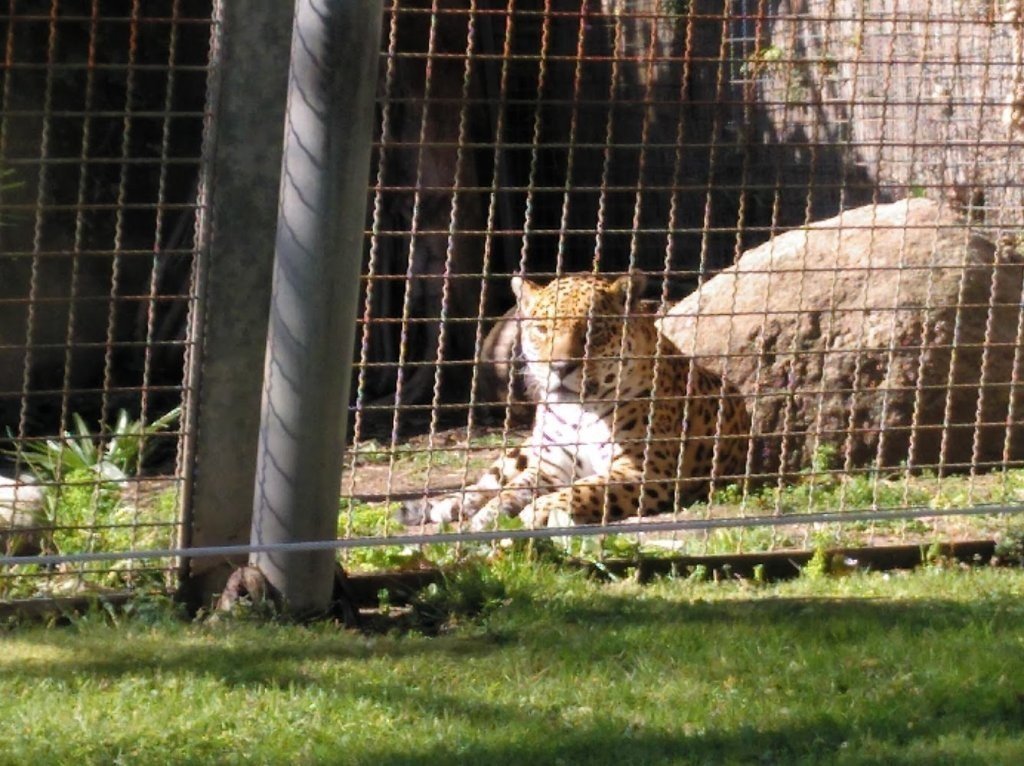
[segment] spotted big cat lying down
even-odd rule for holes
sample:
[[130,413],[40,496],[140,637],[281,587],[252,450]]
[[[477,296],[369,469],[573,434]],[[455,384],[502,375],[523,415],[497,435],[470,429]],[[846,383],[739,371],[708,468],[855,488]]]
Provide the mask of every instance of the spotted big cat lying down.
[[492,527],[500,515],[520,517],[526,526],[558,526],[600,523],[673,510],[675,501],[700,499],[712,477],[733,477],[743,474],[751,423],[739,392],[714,373],[684,356],[667,338],[660,336],[652,316],[629,313],[630,295],[639,290],[626,276],[614,280],[591,275],[568,275],[542,286],[515,276],[511,285],[517,298],[523,360],[537,406],[531,437],[521,446],[505,451],[476,483],[459,492],[404,504],[398,518],[405,523],[468,521],[472,530]]

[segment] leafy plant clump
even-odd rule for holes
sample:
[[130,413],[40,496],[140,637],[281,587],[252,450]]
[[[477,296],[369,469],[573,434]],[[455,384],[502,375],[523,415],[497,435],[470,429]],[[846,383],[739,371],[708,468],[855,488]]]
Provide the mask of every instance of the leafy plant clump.
[[[118,552],[167,545],[169,531],[176,522],[177,498],[173,488],[140,502],[137,483],[128,481],[140,472],[151,438],[173,427],[180,419],[180,408],[176,408],[150,423],[133,419],[122,409],[111,427],[91,428],[77,412],[72,417],[72,427],[59,438],[26,442],[10,452],[29,472],[42,489],[44,525],[49,530],[44,541],[45,552],[64,554],[91,552]],[[88,568],[75,569],[73,589],[92,585],[110,587],[162,582],[163,572],[159,568],[144,570],[146,574],[140,581],[139,566],[130,560],[89,562]],[[59,578],[26,578],[37,591],[7,595],[29,596],[54,586]],[[74,565],[60,565],[57,572],[71,574]],[[0,584],[6,586],[19,580],[13,577]]]
[[73,429],[65,432],[61,438],[29,442],[11,453],[28,466],[38,481],[60,483],[69,472],[86,471],[96,477],[111,481],[119,481],[138,473],[141,467],[148,441],[152,437],[176,424],[180,418],[181,411],[179,406],[148,424],[140,420],[132,420],[126,410],[120,410],[113,427],[93,430],[77,412],[72,415]]

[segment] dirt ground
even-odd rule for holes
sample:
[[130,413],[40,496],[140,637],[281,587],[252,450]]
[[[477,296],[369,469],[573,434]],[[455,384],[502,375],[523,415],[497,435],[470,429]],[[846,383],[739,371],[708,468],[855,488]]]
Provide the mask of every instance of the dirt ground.
[[346,453],[343,465],[342,494],[366,502],[380,502],[418,497],[427,492],[433,494],[457,490],[475,481],[479,474],[497,458],[505,445],[516,446],[528,437],[529,430],[509,431],[505,436],[500,429],[474,429],[470,434],[462,427],[409,438],[394,446],[374,441],[358,444]]

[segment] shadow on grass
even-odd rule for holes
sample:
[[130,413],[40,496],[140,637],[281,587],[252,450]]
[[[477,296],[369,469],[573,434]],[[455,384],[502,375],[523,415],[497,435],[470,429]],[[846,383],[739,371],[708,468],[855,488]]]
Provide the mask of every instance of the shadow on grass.
[[124,635],[115,627],[77,633],[53,629],[32,633],[35,646],[51,646],[58,651],[58,658],[48,658],[44,665],[34,662],[16,667],[0,658],[0,670],[8,679],[27,678],[67,678],[112,680],[154,672],[187,674],[217,678],[229,686],[270,686],[305,685],[311,682],[310,675],[302,669],[317,663],[356,663],[387,657],[399,662],[414,657],[452,654],[466,658],[484,655],[499,649],[503,639],[474,636],[437,642],[402,638],[365,638],[341,629],[333,635],[321,629],[312,633],[301,628],[251,624],[243,626],[232,626],[205,634],[201,642],[186,628],[158,631],[140,636]]
[[945,633],[955,636],[971,625],[983,624],[988,631],[1024,627],[1024,605],[1008,605],[1006,598],[968,603],[935,599],[904,601],[807,597],[705,602],[688,602],[602,593],[558,602],[539,601],[507,607],[486,630],[477,625],[436,639],[417,636],[365,636],[352,631],[245,622],[206,627],[174,626],[135,633],[105,626],[31,631],[32,644],[56,648],[60,658],[21,666],[0,663],[8,677],[61,677],[67,674],[109,679],[150,670],[191,672],[220,678],[229,683],[263,683],[275,680],[245,669],[273,668],[275,673],[290,663],[301,665],[322,661],[348,662],[390,658],[397,662],[414,657],[450,657],[467,659],[500,655],[507,644],[544,651],[553,631],[561,642],[585,644],[590,662],[617,657],[624,651],[642,651],[636,636],[661,635],[668,639],[706,632],[763,635],[766,629],[816,642],[842,640],[846,646],[875,641],[898,632],[909,639],[927,632],[935,639]]
[[[31,632],[33,642],[51,648],[46,660],[17,667],[0,659],[0,668],[8,679],[72,678],[103,683],[154,673],[214,677],[230,689],[314,688],[330,698],[330,713],[343,721],[356,700],[386,711],[388,720],[405,722],[402,737],[386,732],[348,744],[338,736],[336,762],[327,752],[318,762],[393,764],[670,763],[1024,763],[1024,656],[1019,639],[1024,625],[1021,607],[1006,597],[968,603],[938,599],[903,602],[803,598],[693,603],[603,592],[558,600],[509,605],[486,626],[435,639],[416,637],[368,637],[330,629],[230,624],[215,629],[179,628],[132,633],[110,629]],[[788,713],[765,704],[761,682],[784,689]],[[737,676],[743,692],[731,697],[708,689]],[[674,714],[664,708],[689,697],[691,684],[696,707]],[[177,722],[165,734],[172,741],[190,736]],[[913,694],[892,680],[902,674],[913,676]],[[334,733],[324,721],[318,737],[329,742]],[[436,725],[457,733],[439,741]],[[793,658],[806,662],[790,669]]]
[[392,766],[438,763],[451,764],[628,764],[749,764],[776,765],[839,763],[883,763],[892,766],[933,766],[939,763],[953,763],[963,766],[1021,763],[1024,746],[1015,736],[1014,727],[1002,717],[979,715],[957,724],[974,729],[973,735],[989,738],[989,747],[979,748],[971,737],[959,743],[942,742],[951,732],[942,720],[905,732],[881,715],[852,724],[821,716],[788,725],[764,729],[746,726],[732,732],[684,734],[637,730],[614,718],[603,718],[584,726],[541,737],[524,737],[515,742],[496,736],[497,742],[478,741],[428,747],[415,752],[404,752],[385,746],[374,752],[361,753],[354,762]]
[[979,620],[1019,620],[1024,618],[1024,604],[1010,612],[1006,598],[982,599],[969,603],[936,599],[903,600],[860,597],[847,598],[795,597],[724,601],[697,601],[684,602],[655,599],[638,599],[603,595],[596,598],[551,604],[543,607],[546,620],[567,625],[591,626],[646,624],[667,627],[720,626],[723,622],[752,629],[788,627],[795,632],[828,630],[829,626],[842,625],[844,632],[851,630],[866,637],[894,627],[913,633],[923,630],[941,630],[966,625]]
[[[398,738],[383,728],[377,738],[354,743],[339,735],[333,743],[330,732],[315,732],[320,745],[296,762],[409,766],[424,764],[527,764],[614,764],[746,764],[779,765],[840,763],[903,766],[1018,764],[1024,762],[1024,740],[1020,739],[1021,709],[993,702],[983,687],[962,688],[962,705],[954,715],[940,705],[924,704],[911,720],[894,720],[881,710],[865,711],[852,721],[818,713],[780,724],[714,727],[684,731],[682,726],[646,727],[629,721],[630,710],[611,711],[575,725],[559,719],[558,712],[550,705],[473,703],[434,689],[416,689],[390,684],[360,691],[386,703],[390,709],[402,708],[467,723],[468,729],[442,743],[424,737],[422,743],[409,744],[409,737]],[[156,741],[139,743],[135,751],[136,763],[211,763],[222,762],[223,751],[191,750],[196,732],[192,725],[170,725]],[[81,750],[74,743],[48,742],[37,746],[38,759],[25,762],[70,763]],[[279,762],[251,751],[254,763]],[[179,754],[175,758],[167,754],[169,745]],[[110,757],[120,753],[116,746],[110,746]],[[276,747],[269,751],[279,757],[283,752]],[[92,755],[104,756],[102,747]],[[32,757],[31,747],[21,753]]]

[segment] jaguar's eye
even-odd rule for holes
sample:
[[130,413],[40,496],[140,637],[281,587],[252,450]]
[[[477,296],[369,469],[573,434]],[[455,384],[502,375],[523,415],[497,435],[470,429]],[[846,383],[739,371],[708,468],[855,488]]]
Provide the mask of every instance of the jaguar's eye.
[[534,325],[533,330],[536,335],[543,337],[548,334],[548,328],[546,324],[539,324]]

